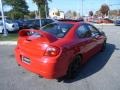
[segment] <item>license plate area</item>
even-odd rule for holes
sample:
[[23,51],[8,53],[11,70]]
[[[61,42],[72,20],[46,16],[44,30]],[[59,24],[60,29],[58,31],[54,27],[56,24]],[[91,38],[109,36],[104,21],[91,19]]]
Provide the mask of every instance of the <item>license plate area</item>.
[[31,62],[30,58],[23,56],[21,56],[21,59],[23,63],[30,64]]

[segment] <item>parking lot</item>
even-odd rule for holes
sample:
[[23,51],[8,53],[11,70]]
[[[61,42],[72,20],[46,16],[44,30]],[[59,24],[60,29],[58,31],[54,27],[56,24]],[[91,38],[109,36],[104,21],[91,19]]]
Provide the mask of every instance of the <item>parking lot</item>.
[[1,45],[0,48],[0,90],[120,90],[120,26],[108,25],[101,26],[103,25],[97,27],[103,28],[103,32],[104,30],[106,34],[108,39],[107,42],[107,47],[105,51],[97,54],[91,58],[91,60],[83,66],[79,73],[79,75],[73,80],[69,80],[71,81],[66,80],[61,82],[57,82],[57,80],[50,80],[42,78],[39,78],[37,75],[30,72],[22,68],[17,66],[14,56],[14,50],[15,46],[11,45]]

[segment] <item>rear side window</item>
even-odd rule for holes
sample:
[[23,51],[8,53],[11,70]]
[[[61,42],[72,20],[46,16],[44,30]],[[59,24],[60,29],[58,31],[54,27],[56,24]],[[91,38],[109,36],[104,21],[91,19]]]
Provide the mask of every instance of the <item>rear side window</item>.
[[89,29],[90,30],[92,35],[99,35],[100,34],[99,30],[95,28],[95,27],[91,25],[87,25]]
[[88,27],[92,33],[99,33],[99,32],[96,28],[91,25],[88,25]]
[[45,26],[41,28],[41,29],[54,35],[59,38],[61,38],[65,36],[67,32],[71,29],[73,25],[71,24],[64,23],[58,22],[60,23],[52,23]]
[[86,26],[87,25],[81,25],[77,30],[77,35],[81,38],[86,38],[91,36],[91,32],[90,31]]

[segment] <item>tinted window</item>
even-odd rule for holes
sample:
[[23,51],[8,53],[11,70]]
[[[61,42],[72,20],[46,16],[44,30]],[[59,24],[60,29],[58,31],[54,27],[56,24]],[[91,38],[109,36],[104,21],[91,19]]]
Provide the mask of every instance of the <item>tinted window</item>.
[[77,35],[81,38],[90,37],[91,36],[91,32],[90,31],[85,25],[81,25],[77,30]]
[[9,24],[14,22],[10,20],[5,20],[5,22],[9,23]]
[[92,34],[97,34],[98,36],[99,32],[95,27],[91,25],[87,25],[90,30]]
[[34,25],[39,26],[40,26],[40,20],[35,20]]
[[[46,24],[46,19],[41,19],[41,22],[42,26],[46,25],[47,23]],[[36,25],[40,27],[40,20],[38,19],[39,20],[35,20],[35,25]]]
[[52,23],[45,26],[41,28],[41,29],[50,33],[56,36],[57,37],[64,37],[66,33],[70,30],[73,25],[72,24],[62,23],[58,22],[60,23]]
[[28,20],[23,23],[27,24],[31,24],[35,21],[33,20]]
[[53,20],[49,19],[47,19],[46,22],[48,24],[53,22]]

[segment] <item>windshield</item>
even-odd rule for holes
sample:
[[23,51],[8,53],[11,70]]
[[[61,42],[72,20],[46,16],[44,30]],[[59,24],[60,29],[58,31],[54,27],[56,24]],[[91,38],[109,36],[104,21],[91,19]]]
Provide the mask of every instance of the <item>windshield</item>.
[[4,21],[10,24],[14,22],[10,20],[9,20],[6,20]]
[[61,38],[65,36],[68,31],[72,28],[73,24],[63,23],[59,23],[61,22],[57,23],[52,23],[45,26],[41,28],[41,29],[54,35],[59,38]]

